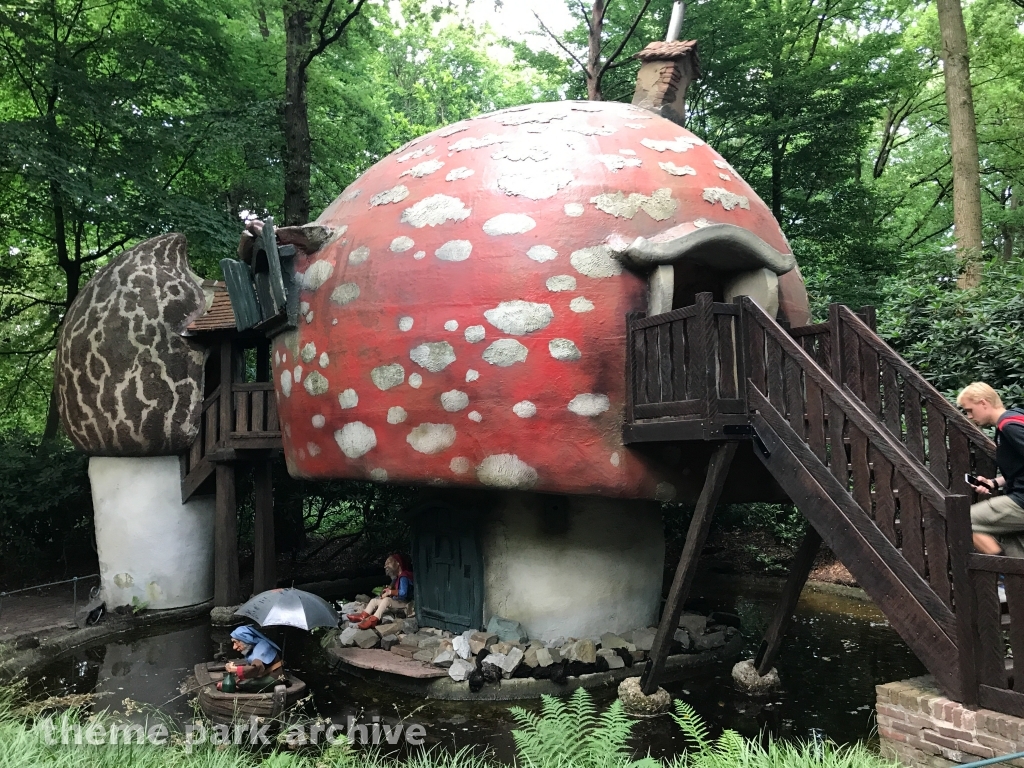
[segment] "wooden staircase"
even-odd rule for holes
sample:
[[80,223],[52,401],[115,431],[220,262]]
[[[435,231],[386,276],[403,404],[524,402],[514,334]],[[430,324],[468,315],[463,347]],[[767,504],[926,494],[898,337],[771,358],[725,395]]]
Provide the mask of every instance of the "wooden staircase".
[[[655,688],[660,656],[667,652],[732,454],[724,446],[750,439],[756,455],[813,527],[797,555],[776,616],[755,662],[762,673],[769,670],[821,540],[837,555],[952,699],[1024,716],[1024,691],[1015,690],[1009,655],[1024,658],[1024,561],[975,555],[971,541],[969,487],[962,477],[968,472],[994,477],[994,444],[848,308],[833,304],[828,323],[788,330],[746,296],[731,304],[714,303],[710,294],[700,294],[694,306],[651,317],[629,315],[628,407],[624,436],[629,443],[701,440],[719,442],[691,527],[643,684],[646,691]],[[996,578],[1004,573],[1010,620],[1001,617]]]

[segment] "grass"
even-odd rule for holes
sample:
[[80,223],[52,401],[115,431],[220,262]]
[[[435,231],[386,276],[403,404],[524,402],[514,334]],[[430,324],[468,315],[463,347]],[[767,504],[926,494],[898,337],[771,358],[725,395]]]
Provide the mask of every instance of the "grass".
[[[581,689],[566,700],[545,696],[540,714],[516,708],[511,709],[519,728],[513,732],[517,750],[516,765],[525,768],[897,768],[895,763],[883,759],[860,744],[842,748],[830,743],[795,743],[770,739],[749,740],[728,729],[713,740],[707,726],[687,703],[677,701],[672,716],[691,745],[685,753],[666,762],[634,754],[628,743],[634,721],[625,714],[619,701],[599,713],[588,694]],[[167,746],[143,744],[97,746],[48,743],[47,734],[95,724],[107,728],[118,721],[117,716],[105,713],[92,715],[73,709],[42,716],[38,705],[25,706],[17,688],[0,688],[0,768],[507,768],[485,754],[468,751],[418,750],[403,758],[394,758],[374,749],[355,749],[343,744],[315,752],[298,753],[288,750],[257,753],[239,746],[186,745],[183,733],[172,733]]]

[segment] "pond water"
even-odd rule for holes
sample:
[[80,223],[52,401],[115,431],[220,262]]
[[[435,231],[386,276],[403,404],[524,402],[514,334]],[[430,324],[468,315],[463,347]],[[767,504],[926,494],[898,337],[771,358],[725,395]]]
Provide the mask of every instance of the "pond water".
[[[665,686],[675,695],[689,702],[715,729],[732,728],[750,737],[763,732],[795,740],[822,736],[839,743],[873,739],[874,685],[925,673],[923,667],[872,604],[837,595],[805,590],[777,664],[783,687],[765,699],[754,699],[735,690],[726,665],[716,665],[694,679]],[[99,694],[96,707],[125,712],[126,700],[161,709],[181,721],[192,716],[191,696],[180,694],[179,687],[197,662],[208,660],[227,646],[227,632],[204,621],[82,649],[55,662],[30,680],[30,692],[38,696],[89,692]],[[489,748],[502,760],[510,762],[513,752],[511,703],[426,701],[344,675],[330,673],[315,641],[303,633],[287,629],[286,652],[290,667],[310,685],[317,712],[340,723],[350,716],[367,723],[376,715],[391,723],[399,719],[425,725],[428,745]],[[781,591],[782,580],[707,576],[695,585],[693,603],[702,610],[726,610],[741,616],[749,656],[755,651]],[[668,716],[640,721],[634,731],[638,747],[657,756],[677,754],[686,743]],[[604,706],[615,698],[613,687],[594,692],[595,701]],[[537,708],[538,702],[520,702],[521,707]]]

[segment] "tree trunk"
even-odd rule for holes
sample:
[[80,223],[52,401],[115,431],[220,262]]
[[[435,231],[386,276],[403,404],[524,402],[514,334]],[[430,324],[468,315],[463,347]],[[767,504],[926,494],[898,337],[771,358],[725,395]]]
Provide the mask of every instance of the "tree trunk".
[[[1015,238],[1015,225],[1010,222],[1005,222],[1002,227],[1003,246],[1002,251],[1003,260],[1008,261],[1012,259],[1014,254]],[[1012,215],[1018,208],[1018,199],[1014,192],[1012,185],[1009,189],[1008,209]]]
[[587,68],[586,76],[587,82],[588,100],[597,101],[603,101],[599,76],[601,62],[601,55],[603,24],[603,18],[607,4],[607,0],[594,0],[592,7],[589,29]]
[[285,151],[285,164],[284,225],[300,225],[309,221],[310,194],[311,145],[308,120],[307,91],[307,57],[311,39],[309,11],[298,3],[289,3],[284,6],[286,33],[286,71],[284,117]]
[[979,158],[974,110],[970,79],[968,44],[960,0],[937,0],[938,17],[942,41],[942,52],[953,171],[953,216],[958,255],[964,266],[957,285],[962,288],[975,287],[980,280],[979,262],[982,244]]

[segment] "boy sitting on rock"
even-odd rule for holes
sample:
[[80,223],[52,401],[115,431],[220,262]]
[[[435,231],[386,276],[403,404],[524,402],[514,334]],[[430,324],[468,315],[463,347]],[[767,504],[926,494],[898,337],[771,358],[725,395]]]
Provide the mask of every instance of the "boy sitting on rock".
[[359,629],[369,629],[378,625],[386,612],[408,608],[413,596],[413,572],[404,555],[395,552],[387,558],[384,565],[385,572],[392,581],[390,586],[384,589],[380,596],[371,600],[362,613],[350,614],[346,618],[351,622],[358,622]]

